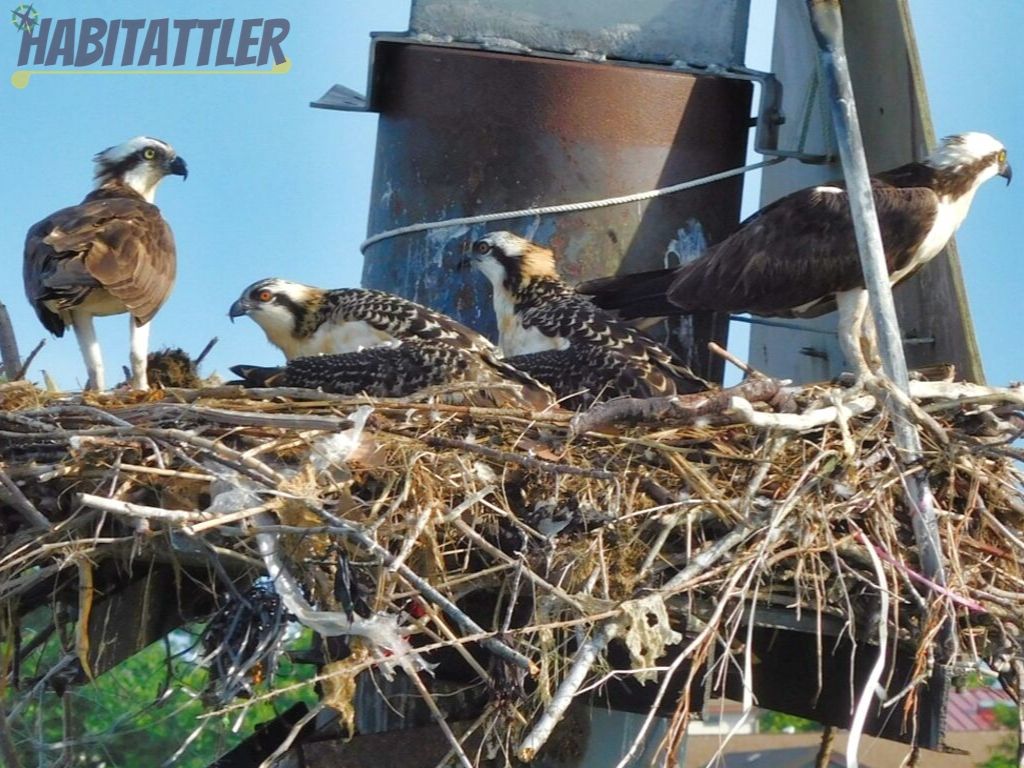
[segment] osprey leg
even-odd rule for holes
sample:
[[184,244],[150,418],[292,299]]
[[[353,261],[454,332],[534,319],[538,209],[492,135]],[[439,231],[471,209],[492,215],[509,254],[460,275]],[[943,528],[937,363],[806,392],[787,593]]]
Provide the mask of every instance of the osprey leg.
[[103,364],[101,351],[94,327],[92,314],[71,310],[72,323],[79,346],[81,350],[88,374],[86,389],[103,390],[105,385]]
[[133,389],[147,390],[148,386],[147,366],[148,360],[148,348],[150,332],[150,323],[138,324],[133,316],[129,315],[130,331],[130,345],[131,385]]
[[840,348],[848,364],[852,366],[857,381],[862,382],[872,377],[872,372],[864,355],[862,343],[864,324],[868,309],[868,292],[862,288],[837,293],[836,298],[839,316],[838,321],[838,337]]

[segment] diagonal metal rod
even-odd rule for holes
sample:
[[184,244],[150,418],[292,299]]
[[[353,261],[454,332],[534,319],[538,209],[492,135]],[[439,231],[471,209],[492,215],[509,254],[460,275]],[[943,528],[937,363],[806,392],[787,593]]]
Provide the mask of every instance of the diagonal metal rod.
[[[909,379],[889,279],[844,45],[840,0],[807,0],[812,26],[818,45],[841,162],[846,182],[859,254],[877,334],[884,372],[900,392],[900,396],[888,395],[887,404],[893,418],[895,443],[904,464],[911,464],[920,460],[922,452],[919,434],[910,420],[905,403],[909,402]],[[933,497],[924,473],[906,473],[903,478],[922,570],[926,576],[942,587],[946,583]],[[947,614],[935,650],[936,663],[927,685],[938,701],[944,702],[948,691],[948,677],[945,666],[957,650],[953,623]],[[941,714],[931,711],[929,727],[942,732]]]
[[[901,392],[909,392],[908,372],[890,286],[889,278],[843,40],[843,29],[839,0],[807,0],[812,26],[818,45],[841,162],[846,182],[860,259],[877,333],[884,372]],[[940,585],[946,584],[931,490],[918,472],[906,476],[907,493],[923,572]],[[888,397],[888,404],[893,416],[896,447],[905,463],[917,462],[921,456],[920,438],[903,405],[895,397]]]

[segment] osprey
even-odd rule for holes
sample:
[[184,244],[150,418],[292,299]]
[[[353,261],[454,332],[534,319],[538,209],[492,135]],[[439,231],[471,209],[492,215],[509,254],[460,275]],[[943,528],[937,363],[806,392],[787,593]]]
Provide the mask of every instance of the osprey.
[[[519,385],[534,407],[542,408],[553,403],[552,393],[532,378],[502,360],[500,351],[483,336],[442,313],[395,295],[376,290],[347,288],[328,290],[276,278],[267,278],[250,285],[232,305],[228,315],[233,319],[247,314],[263,329],[269,341],[280,349],[288,361],[320,355],[334,355],[359,352],[367,348],[416,340],[429,343],[434,362],[427,358],[426,347],[419,345],[396,352],[381,351],[363,358],[347,359],[324,365],[362,365],[364,361],[402,363],[426,368],[438,366],[435,378],[454,375],[448,365],[468,365],[469,358],[475,358],[472,368],[478,370],[488,369]],[[460,353],[451,359],[442,355],[446,348]],[[303,363],[302,372],[307,373],[311,364]],[[323,367],[318,367],[316,376],[322,376]]]
[[649,397],[651,392],[643,378],[639,377],[637,367],[623,364],[622,356],[600,345],[577,344],[564,349],[554,349],[507,357],[506,361],[551,389],[559,399],[561,406],[572,408],[587,408],[596,401],[618,396]]
[[[632,396],[645,397],[700,391],[711,386],[676,360],[666,349],[592,304],[558,276],[553,252],[509,232],[492,232],[473,243],[472,262],[492,283],[494,307],[499,329],[499,344],[504,353],[553,388],[560,397],[579,394],[581,388],[588,388],[592,397]],[[529,357],[536,353],[544,353],[542,357]],[[566,370],[556,376],[560,366]]]
[[277,278],[267,278],[251,284],[230,307],[229,315],[232,319],[247,315],[263,329],[269,341],[280,349],[287,359],[324,354],[344,353],[385,343],[417,338],[445,343],[479,352],[496,352],[495,347],[484,336],[441,313],[412,301],[382,291],[346,288],[329,290]]
[[[874,354],[873,323],[867,313],[867,298],[846,190],[841,185],[823,185],[797,191],[779,199],[745,221],[738,230],[692,262],[673,269],[610,277],[587,282],[578,287],[602,307],[617,309],[624,318],[709,311],[748,312],[765,316],[814,317],[839,307],[839,340],[843,353],[862,379],[871,372],[860,343],[863,337],[870,353]],[[873,177],[872,186],[891,283],[895,285],[910,276],[942,250],[963,221],[979,186],[998,174],[1010,181],[1012,173],[1003,144],[985,133],[966,133],[945,138],[924,161],[907,164]]]
[[299,387],[346,395],[366,394],[373,397],[405,397],[430,387],[442,387],[461,384],[472,386],[455,387],[443,396],[447,401],[489,406],[509,406],[542,409],[554,403],[553,394],[511,366],[489,356],[443,342],[413,338],[396,344],[385,344],[347,353],[291,358],[284,367],[235,366],[231,368],[246,386],[265,387],[272,386]]
[[26,236],[23,273],[26,295],[44,326],[58,337],[72,324],[88,371],[87,389],[104,389],[103,362],[93,323],[94,316],[130,313],[131,386],[145,390],[148,385],[146,369],[150,321],[168,297],[175,281],[176,257],[172,231],[153,202],[157,186],[166,175],[188,176],[186,163],[168,143],[144,135],[98,153],[94,158],[96,188],[78,205],[59,210],[32,226]]

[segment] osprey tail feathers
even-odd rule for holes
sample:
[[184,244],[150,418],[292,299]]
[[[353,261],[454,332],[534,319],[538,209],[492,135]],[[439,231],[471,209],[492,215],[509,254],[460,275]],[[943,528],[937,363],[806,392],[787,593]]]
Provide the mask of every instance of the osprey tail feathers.
[[639,273],[611,276],[587,281],[575,287],[578,292],[587,295],[597,305],[605,309],[617,310],[621,318],[650,317],[679,314],[682,310],[667,299],[667,293],[678,273],[678,268],[672,268]]
[[263,367],[251,365],[235,365],[229,369],[241,380],[237,382],[229,382],[229,384],[240,384],[245,387],[256,388],[265,388],[282,386],[286,375],[286,370],[282,367]]
[[540,411],[550,407],[556,403],[556,393],[538,378],[516,366],[513,361],[501,360],[493,356],[488,356],[488,361],[495,369],[500,376],[518,386],[518,397],[505,398],[508,402],[495,404],[516,407],[524,402],[530,406],[533,410]]

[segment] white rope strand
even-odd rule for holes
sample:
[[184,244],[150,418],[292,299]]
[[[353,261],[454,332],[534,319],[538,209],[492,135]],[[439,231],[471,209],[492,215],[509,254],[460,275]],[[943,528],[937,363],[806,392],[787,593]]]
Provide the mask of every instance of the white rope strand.
[[384,231],[371,236],[360,245],[360,251],[364,254],[369,247],[381,241],[404,235],[446,227],[463,226],[519,218],[588,210],[646,200],[682,191],[729,178],[776,164],[783,161],[784,157],[773,157],[766,160],[665,187],[643,192],[596,200],[538,207],[412,224]]

